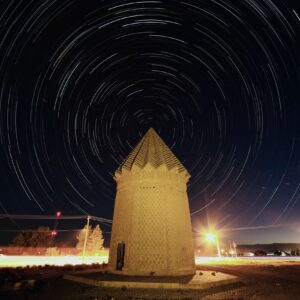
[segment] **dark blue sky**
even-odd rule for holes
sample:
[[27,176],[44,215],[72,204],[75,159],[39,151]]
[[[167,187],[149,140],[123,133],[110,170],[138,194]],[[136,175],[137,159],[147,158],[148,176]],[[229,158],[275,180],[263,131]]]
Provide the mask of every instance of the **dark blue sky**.
[[[0,3],[0,209],[1,213],[22,214],[52,214],[59,209],[65,214],[89,214],[112,219],[115,185],[112,176],[117,167],[149,128],[154,127],[192,175],[188,189],[194,230],[208,222],[220,228],[266,225],[298,222],[300,213],[300,121],[299,81],[300,51],[300,5],[298,0],[192,1],[113,1],[49,0],[41,1],[9,0]],[[265,241],[283,241],[300,242],[299,228],[285,229],[260,230],[235,233],[235,238],[248,242]],[[2,230],[23,227],[14,223],[0,222]]]

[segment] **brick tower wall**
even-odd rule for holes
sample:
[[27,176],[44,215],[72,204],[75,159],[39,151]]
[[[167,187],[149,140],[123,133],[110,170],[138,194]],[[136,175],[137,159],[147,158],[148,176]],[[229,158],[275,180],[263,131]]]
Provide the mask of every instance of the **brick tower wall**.
[[[162,167],[156,170],[149,165],[140,170],[124,172],[116,178],[117,182],[117,189],[113,221],[109,260],[109,270],[114,273],[133,275],[173,275],[194,274],[195,269],[194,260],[194,252],[192,240],[192,233],[188,201],[186,190],[186,178],[182,177],[177,170],[170,171]],[[125,242],[125,248],[124,265],[122,270],[116,271],[117,249],[118,242]]]

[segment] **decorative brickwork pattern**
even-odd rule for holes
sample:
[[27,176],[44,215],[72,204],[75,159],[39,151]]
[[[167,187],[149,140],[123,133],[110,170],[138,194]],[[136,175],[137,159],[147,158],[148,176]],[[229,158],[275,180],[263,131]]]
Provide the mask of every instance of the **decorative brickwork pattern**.
[[118,169],[117,172],[120,173],[124,170],[131,170],[134,165],[140,168],[144,168],[146,164],[151,164],[155,169],[162,165],[166,166],[169,171],[174,168],[178,168],[179,172],[184,172],[188,177],[189,175],[185,168],[175,156],[164,142],[155,131],[154,129],[150,128],[146,134],[138,144],[129,155]]
[[[114,273],[132,275],[173,275],[194,274],[195,268],[190,215],[186,190],[186,184],[189,178],[189,174],[153,129],[150,129],[142,140],[132,152],[115,174],[117,185],[109,259],[109,270]],[[119,243],[125,243],[124,265],[121,271],[116,269],[118,257],[117,250]]]

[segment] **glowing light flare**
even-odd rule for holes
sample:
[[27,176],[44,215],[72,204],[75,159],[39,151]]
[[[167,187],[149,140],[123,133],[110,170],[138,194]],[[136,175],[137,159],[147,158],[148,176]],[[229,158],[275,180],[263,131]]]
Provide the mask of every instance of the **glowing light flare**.
[[217,241],[217,237],[215,233],[211,232],[208,232],[207,234],[206,232],[205,239],[208,243],[215,243]]
[[211,244],[215,244],[217,249],[218,255],[220,258],[221,256],[221,252],[219,242],[218,236],[216,232],[214,231],[216,230],[210,230],[205,233],[205,238],[206,242]]

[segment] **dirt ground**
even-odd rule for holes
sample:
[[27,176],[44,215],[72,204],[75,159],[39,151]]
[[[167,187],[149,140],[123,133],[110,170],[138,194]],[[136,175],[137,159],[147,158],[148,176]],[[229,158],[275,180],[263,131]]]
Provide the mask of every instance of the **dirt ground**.
[[31,289],[13,292],[0,292],[0,300],[21,300],[30,299],[57,300],[61,299],[68,300],[79,300],[87,299],[91,300],[110,299],[150,300],[154,299],[191,300],[189,299],[222,300],[240,300],[244,299],[259,300],[263,299],[278,300],[300,300],[300,264],[289,263],[290,264],[259,265],[244,265],[240,266],[234,265],[208,265],[200,267],[199,270],[228,273],[239,277],[242,281],[226,285],[197,291],[163,290],[125,289],[100,288],[77,283],[65,280],[60,277],[50,278],[38,281],[36,285]]

